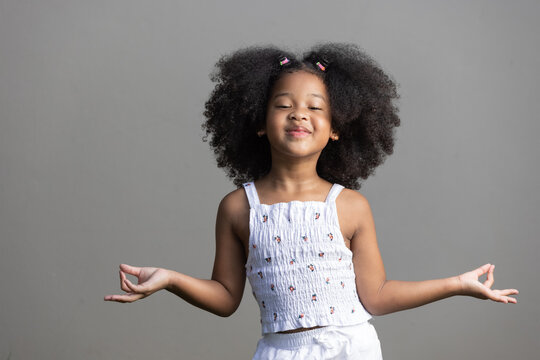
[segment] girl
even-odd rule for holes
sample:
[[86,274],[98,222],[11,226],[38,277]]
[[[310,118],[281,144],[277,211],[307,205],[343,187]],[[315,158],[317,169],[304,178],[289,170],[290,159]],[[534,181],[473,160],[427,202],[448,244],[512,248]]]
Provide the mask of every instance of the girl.
[[[366,198],[354,190],[360,187],[359,179],[366,179],[393,149],[395,128],[400,122],[393,101],[397,96],[395,84],[374,62],[353,44],[324,44],[314,48],[301,59],[273,47],[250,47],[221,58],[211,79],[217,84],[206,105],[204,127],[219,164],[239,188],[225,196],[219,205],[216,223],[216,250],[214,267],[211,280],[198,279],[167,269],[120,265],[121,287],[127,294],[105,296],[108,301],[131,302],[144,298],[161,289],[166,289],[194,305],[221,316],[230,316],[240,304],[247,275],[260,308],[263,338],[258,343],[254,359],[382,359],[380,344],[373,326],[368,321],[372,315],[382,315],[419,306],[455,295],[465,295],[506,303],[516,303],[516,289],[492,290],[494,265],[488,264],[460,275],[443,279],[413,282],[387,280],[377,243],[371,210]],[[138,278],[137,286],[125,277],[127,273]],[[485,273],[488,278],[482,283],[477,279]]]

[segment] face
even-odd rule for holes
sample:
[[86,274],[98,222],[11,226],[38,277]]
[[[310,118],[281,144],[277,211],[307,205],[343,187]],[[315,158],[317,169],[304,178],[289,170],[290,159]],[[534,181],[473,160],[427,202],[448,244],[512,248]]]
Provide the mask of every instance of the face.
[[267,135],[273,154],[277,152],[283,155],[298,157],[320,155],[330,138],[337,135],[331,128],[331,114],[327,90],[322,80],[316,75],[303,71],[284,74],[275,84],[267,106],[266,123],[265,128],[260,132]]

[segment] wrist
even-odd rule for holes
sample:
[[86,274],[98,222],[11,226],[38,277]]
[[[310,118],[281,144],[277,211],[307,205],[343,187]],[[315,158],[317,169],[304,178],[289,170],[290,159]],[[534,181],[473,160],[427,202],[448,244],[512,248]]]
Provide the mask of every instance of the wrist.
[[173,278],[173,274],[171,270],[165,269],[162,270],[164,271],[166,276],[165,277],[166,281],[165,282],[165,290],[170,291],[172,291]]
[[449,283],[450,291],[453,296],[458,295],[463,295],[463,285],[461,281],[459,276],[454,276],[449,278]]

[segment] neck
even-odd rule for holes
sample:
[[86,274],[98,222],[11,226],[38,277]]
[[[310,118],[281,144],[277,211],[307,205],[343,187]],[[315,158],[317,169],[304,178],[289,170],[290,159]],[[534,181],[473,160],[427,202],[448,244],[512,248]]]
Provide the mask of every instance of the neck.
[[298,192],[302,190],[311,189],[327,182],[318,176],[316,169],[317,161],[320,154],[316,154],[318,155],[308,159],[283,158],[279,156],[272,156],[272,166],[270,172],[263,178],[268,185],[276,190],[279,190],[287,192]]

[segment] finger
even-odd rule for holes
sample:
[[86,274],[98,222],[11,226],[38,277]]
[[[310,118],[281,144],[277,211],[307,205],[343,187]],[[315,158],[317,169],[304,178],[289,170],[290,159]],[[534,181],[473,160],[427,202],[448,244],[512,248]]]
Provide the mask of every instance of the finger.
[[517,304],[517,299],[510,296],[505,297],[507,298],[509,303],[516,304]]
[[111,301],[123,303],[130,303],[143,298],[145,296],[142,294],[137,294],[129,293],[131,294],[117,295],[109,295],[105,296],[104,300],[107,301]]
[[504,299],[508,302],[507,303],[517,304],[517,299],[507,295],[515,295],[519,294],[519,290],[518,292],[517,289],[505,289],[503,290],[494,290],[494,292],[498,294]]
[[146,290],[147,292],[146,286],[142,285],[136,285],[132,283],[129,279],[125,279],[124,283],[125,283],[128,288],[129,288],[131,292],[138,293],[144,293]]
[[493,273],[495,265],[491,265],[488,270],[487,274],[487,278],[485,282],[483,283],[486,287],[490,288],[493,285],[494,281],[494,275]]
[[516,298],[506,296],[507,303],[511,303],[515,304],[517,303],[517,299],[514,299]]
[[489,296],[490,299],[498,302],[507,303],[517,303],[517,299],[513,297],[507,296],[505,295],[516,294],[519,292],[515,289],[506,289],[504,290],[495,290],[490,293],[493,296]]
[[500,295],[498,291],[490,291],[487,296],[487,298],[493,301],[504,303],[508,303],[508,301],[507,297]]
[[126,279],[126,277],[123,271],[121,270],[119,270],[120,277],[120,281],[121,289],[126,292],[130,292],[130,290],[124,282]]
[[133,275],[137,277],[139,277],[139,276],[141,269],[140,267],[137,267],[125,264],[121,264],[120,267],[121,270],[131,275]]
[[475,275],[479,277],[480,276],[484,274],[489,271],[489,269],[491,266],[492,265],[488,263],[472,271],[476,274]]
[[516,289],[506,289],[502,290],[495,290],[493,291],[503,296],[511,295],[515,295],[519,294],[519,291]]

